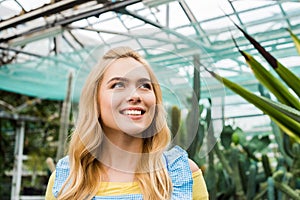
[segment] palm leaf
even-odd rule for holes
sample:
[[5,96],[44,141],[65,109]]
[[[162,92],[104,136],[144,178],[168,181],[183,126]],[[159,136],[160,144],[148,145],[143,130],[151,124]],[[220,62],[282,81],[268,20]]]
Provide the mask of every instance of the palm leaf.
[[[209,73],[219,81],[223,83],[224,85],[232,90],[264,112],[266,114],[270,116],[278,126],[282,128],[285,132],[286,133],[293,138],[299,143],[300,143],[300,123],[296,120],[281,112],[281,110],[277,109],[279,107],[274,106],[267,101],[263,98],[259,96],[258,96],[239,85],[225,78],[224,78],[217,74],[205,68]],[[284,107],[280,108],[284,110]],[[286,112],[290,112],[287,109]],[[299,115],[299,113],[296,114]]]
[[288,86],[300,97],[300,86],[299,88],[300,82],[300,78],[296,76],[296,75],[283,65],[274,57],[268,52],[266,51],[264,47],[263,47],[252,37],[247,33],[239,26],[235,23],[233,22],[236,27],[240,30],[249,41],[260,53],[267,61],[281,78],[282,78],[283,82],[284,80]]

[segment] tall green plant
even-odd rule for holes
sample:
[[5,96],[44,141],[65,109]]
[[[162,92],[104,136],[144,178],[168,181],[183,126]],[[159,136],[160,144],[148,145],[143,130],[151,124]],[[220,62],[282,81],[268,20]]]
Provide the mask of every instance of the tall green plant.
[[175,137],[179,130],[180,125],[181,115],[180,109],[176,106],[173,106],[171,109],[171,132],[173,136],[174,137]]
[[[240,26],[235,25],[241,30],[245,36],[269,63],[277,74],[279,75],[279,78],[276,77],[261,64],[251,55],[244,51],[239,50],[244,57],[246,62],[252,70],[257,80],[271,92],[276,97],[278,101],[272,100],[263,96],[260,96],[225,78],[206,68],[209,73],[227,87],[254,105],[261,110],[271,118],[273,122],[277,124],[281,131],[286,134],[284,138],[290,136],[294,140],[283,147],[283,141],[278,142],[280,138],[276,137],[279,147],[282,156],[286,156],[290,150],[292,157],[284,158],[285,162],[288,164],[288,168],[278,159],[278,167],[273,173],[273,171],[265,154],[261,157],[265,174],[263,177],[263,181],[267,181],[267,189],[262,189],[255,197],[249,193],[250,183],[249,181],[251,177],[244,179],[242,175],[242,180],[248,180],[247,198],[252,199],[258,199],[267,193],[270,198],[274,197],[275,191],[284,198],[284,196],[294,199],[299,199],[299,185],[295,184],[300,182],[299,175],[299,170],[294,170],[300,168],[299,156],[300,142],[300,86],[300,81],[299,77],[284,66],[260,45],[257,41],[239,27]],[[258,161],[255,157],[251,150],[241,143],[240,144],[248,155],[250,157],[256,162]],[[289,30],[289,31],[298,49],[300,46],[299,39]],[[224,140],[222,144],[231,148]],[[281,177],[292,177],[287,180]],[[256,177],[257,180],[262,180],[260,177]],[[275,135],[280,136],[277,132]],[[296,140],[296,144],[292,142]],[[252,171],[254,175],[256,171]],[[280,174],[281,179],[277,174]],[[259,142],[257,139],[255,143]]]
[[[256,95],[235,83],[207,69],[209,73],[226,86],[260,109],[272,119],[280,128],[283,132],[287,134],[300,144],[300,100],[299,102],[300,94],[300,80],[297,76],[284,66],[268,52],[252,37],[236,24],[236,26],[270,64],[281,79],[276,77],[269,71],[265,68],[249,54],[244,51],[239,50],[252,70],[259,82],[267,88],[277,98],[279,102],[276,102],[266,98]],[[295,34],[294,36],[290,30],[290,33],[294,40],[295,44],[299,44],[299,40],[297,40]],[[289,91],[289,90],[293,90],[297,97]]]
[[[270,116],[273,121],[288,134],[292,137],[298,142],[300,143],[300,124],[299,120],[295,119],[293,119],[290,115],[294,116],[299,119],[300,115],[300,111],[292,108],[287,107],[273,101],[257,95],[253,93],[239,85],[219,75],[214,72],[209,70],[206,68],[207,71],[214,77],[222,83],[233,91],[241,96],[261,110],[265,113]],[[282,110],[289,114],[289,115],[284,114],[280,111]]]

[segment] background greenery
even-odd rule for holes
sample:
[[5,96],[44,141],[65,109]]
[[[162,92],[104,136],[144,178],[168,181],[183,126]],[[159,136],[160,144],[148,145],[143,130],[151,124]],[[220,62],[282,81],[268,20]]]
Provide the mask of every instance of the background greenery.
[[[30,97],[8,92],[0,91],[1,101],[0,111],[4,112],[8,115],[13,114],[23,116],[32,116],[39,120],[37,121],[27,121],[25,127],[24,149],[23,154],[28,156],[23,165],[23,170],[27,175],[22,178],[22,183],[21,194],[33,194],[42,195],[44,194],[49,175],[49,171],[45,161],[48,156],[54,158],[56,150],[56,144],[58,137],[60,108],[62,103],[58,101],[42,100],[38,100]],[[0,181],[0,193],[1,199],[10,199],[11,186],[12,176],[6,174],[11,174],[13,167],[14,155],[15,137],[17,124],[18,122],[10,118],[0,118]],[[3,102],[7,103],[4,106]]]

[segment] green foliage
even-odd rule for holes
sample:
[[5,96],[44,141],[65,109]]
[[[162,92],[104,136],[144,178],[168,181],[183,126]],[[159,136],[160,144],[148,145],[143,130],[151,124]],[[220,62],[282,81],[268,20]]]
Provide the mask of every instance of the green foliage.
[[173,144],[179,145],[187,149],[190,158],[194,160],[200,167],[205,163],[204,159],[199,157],[199,151],[202,146],[207,127],[210,122],[209,117],[204,118],[200,117],[203,111],[206,109],[207,115],[211,115],[209,109],[204,107],[203,105],[199,105],[197,111],[190,109],[185,119],[181,119],[181,113],[180,109],[176,106],[172,106],[169,110],[170,122],[169,126],[171,127],[171,131],[173,138]]
[[[241,51],[256,77],[260,81],[259,88],[261,95],[257,95],[207,69],[206,69],[214,77],[225,85],[270,116],[272,122],[271,124],[279,152],[274,153],[275,157],[270,158],[266,155],[274,150],[270,148],[271,141],[269,133],[264,134],[248,136],[238,127],[224,126],[220,136],[220,141],[218,141],[208,156],[208,163],[204,175],[211,199],[299,199],[300,191],[300,109],[299,94],[295,88],[295,84],[299,89],[298,79],[295,75],[280,63],[260,46],[255,40],[247,36],[263,55],[270,63],[281,79],[279,79],[267,70],[248,53]],[[188,152],[192,159],[197,160],[200,147],[213,141],[217,141],[213,134],[207,134],[207,126],[210,125],[210,108],[207,108],[207,120],[199,119],[199,132],[190,146]],[[186,129],[188,134],[195,123],[190,112],[186,120]],[[278,101],[272,100],[268,91],[272,92]],[[269,90],[265,91],[263,86]],[[273,164],[277,164],[276,168]]]
[[[28,159],[23,162],[23,169],[28,170],[28,172],[33,173],[30,181],[25,177],[23,178],[21,191],[26,187],[40,189],[40,195],[43,195],[46,184],[45,177],[40,177],[38,173],[42,172],[47,175],[49,173],[46,165],[45,164],[46,157],[54,157],[56,150],[55,141],[57,141],[59,124],[59,113],[61,102],[55,101],[35,99],[30,97],[4,91],[0,91],[1,101],[0,110],[8,114],[22,116],[33,117],[38,120],[30,121],[26,121],[25,126],[25,133],[23,154],[28,156]],[[11,185],[11,177],[6,176],[5,172],[13,170],[14,156],[15,138],[17,123],[13,118],[2,118],[0,121],[0,155],[1,153],[0,162],[0,196],[9,197],[11,189],[6,187]]]
[[2,184],[4,183],[8,183],[6,182],[11,180],[5,175],[5,171],[12,168],[13,166],[13,155],[14,151],[13,147],[14,139],[14,134],[13,136],[14,129],[13,124],[10,123],[9,120],[4,119],[0,119],[0,196],[9,196],[10,194],[9,184]]
[[180,110],[177,106],[173,106],[171,112],[171,132],[173,136],[173,138],[175,137],[179,130],[180,126],[181,118],[181,114]]
[[266,154],[263,154],[262,157],[262,161],[263,167],[265,174],[266,177],[268,177],[272,176],[273,172],[272,174],[272,170],[270,164],[269,159]]
[[[277,156],[270,161],[266,154],[271,151],[269,145],[271,141],[268,135],[260,135],[254,136],[250,139],[246,139],[245,135],[240,129],[236,130],[230,126],[224,126],[221,135],[221,139],[220,144],[223,146],[216,145],[214,151],[222,165],[223,169],[229,176],[219,176],[228,179],[228,181],[221,180],[221,183],[229,183],[223,188],[217,190],[220,192],[219,197],[227,193],[233,187],[235,188],[234,193],[225,199],[245,199],[300,199],[300,190],[300,164],[299,160],[300,150],[300,104],[299,100],[300,94],[299,89],[300,79],[287,68],[285,67],[261,46],[257,41],[236,25],[242,31],[245,36],[269,63],[281,79],[274,76],[271,72],[267,70],[249,54],[243,51],[240,51],[245,58],[246,62],[251,68],[260,83],[259,90],[262,96],[257,95],[249,91],[237,84],[207,69],[206,70],[214,77],[235,92],[260,109],[272,119],[272,124],[275,141],[278,145],[278,151]],[[263,89],[262,84],[277,98],[279,102],[270,99],[270,95]],[[299,40],[290,32],[297,46],[299,46]],[[277,162],[277,167],[273,169],[271,163]],[[262,166],[263,170],[262,172],[258,170],[258,166]],[[209,165],[216,165],[213,162],[209,161]],[[206,179],[207,183],[212,180]],[[208,166],[213,170],[213,166]]]
[[221,133],[220,138],[221,136],[221,143],[225,149],[229,149],[232,142],[232,136],[234,132],[233,128],[231,127],[233,126],[227,125],[229,126],[224,126]]
[[[283,65],[270,53],[258,42],[245,31],[240,27],[236,24],[234,22],[234,24],[244,35],[248,40],[255,48],[261,54],[274,70],[280,77],[282,81],[284,81],[297,95],[299,99],[300,96],[300,79],[297,75],[293,73],[287,68]],[[259,67],[254,64],[254,66],[250,63],[248,63],[247,56],[246,57],[246,62],[251,65],[250,66],[254,73],[256,77],[260,77],[260,73],[263,73],[267,76],[262,79],[258,78],[259,81],[264,84],[269,84],[270,82],[272,86],[276,88],[277,84],[277,80],[273,78],[272,74],[267,72],[267,73],[264,73],[264,68]],[[299,40],[296,35],[292,33],[292,30],[288,29],[287,29],[289,32],[298,52],[300,52],[299,49],[300,44]],[[292,98],[292,96],[287,94],[286,90],[282,95],[283,95],[288,98]],[[281,87],[280,86],[279,90],[281,89],[285,90],[285,89]],[[272,87],[268,87],[272,92]],[[297,105],[297,102],[293,102],[296,103]],[[259,62],[258,65],[260,65]],[[278,91],[281,92],[283,91]]]

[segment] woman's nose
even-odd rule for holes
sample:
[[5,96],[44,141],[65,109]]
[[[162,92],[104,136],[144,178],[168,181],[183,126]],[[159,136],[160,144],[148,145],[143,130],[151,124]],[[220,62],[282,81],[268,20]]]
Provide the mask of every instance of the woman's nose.
[[137,90],[135,89],[136,90],[132,91],[127,99],[128,102],[131,103],[140,103],[141,102],[141,98]]

